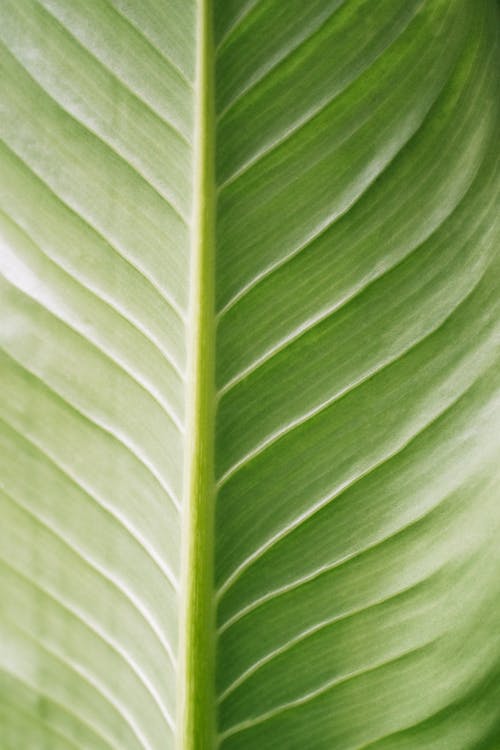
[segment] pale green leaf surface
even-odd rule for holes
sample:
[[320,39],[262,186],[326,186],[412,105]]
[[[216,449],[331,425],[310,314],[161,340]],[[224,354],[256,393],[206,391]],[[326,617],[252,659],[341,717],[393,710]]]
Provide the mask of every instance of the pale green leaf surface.
[[[214,0],[209,44],[203,43],[202,0],[2,0],[0,31],[0,294],[2,306],[0,428],[0,744],[3,750],[211,750],[497,750],[500,739],[500,502],[500,296],[498,4],[493,0],[288,0]],[[192,509],[196,484],[209,489],[213,472],[215,525],[196,529]],[[189,617],[217,606],[217,620],[191,624],[206,634],[204,656],[191,645]],[[194,734],[184,716],[193,694],[200,696],[196,716],[207,714]],[[206,555],[207,569],[190,574],[190,547]],[[192,415],[197,398],[210,400],[215,412],[214,427],[206,412]],[[216,374],[196,370],[196,349]],[[215,225],[215,259],[209,255],[211,219]],[[213,678],[215,689],[207,703],[201,693]],[[208,276],[195,258],[207,250]],[[211,276],[215,283],[215,314],[210,314]],[[197,596],[208,603],[206,610],[189,608]],[[213,117],[202,101],[213,96]]]
[[165,13],[160,4],[61,3],[21,1],[2,5],[2,199],[1,212],[2,303],[7,322],[2,328],[2,651],[6,722],[0,733],[2,747],[160,748],[173,746],[175,733],[183,431],[190,218],[192,195],[193,62],[195,54],[194,8],[183,2],[165,30]]

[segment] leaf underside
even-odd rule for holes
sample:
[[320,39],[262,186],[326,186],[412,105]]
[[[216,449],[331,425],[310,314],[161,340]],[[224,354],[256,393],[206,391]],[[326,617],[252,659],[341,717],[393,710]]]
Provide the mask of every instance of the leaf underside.
[[207,324],[205,345],[214,351],[215,586],[206,591],[217,607],[214,711],[218,734],[197,744],[179,730],[180,695],[195,674],[183,674],[178,632],[187,595],[182,565],[187,507],[185,464],[193,445],[185,414],[192,395],[188,361],[196,178],[198,7],[194,0],[2,0],[0,31],[0,243],[1,347],[0,444],[0,745],[3,750],[211,750],[496,750],[500,742],[500,374],[499,69],[497,0],[214,0],[213,15],[215,95],[215,337]]

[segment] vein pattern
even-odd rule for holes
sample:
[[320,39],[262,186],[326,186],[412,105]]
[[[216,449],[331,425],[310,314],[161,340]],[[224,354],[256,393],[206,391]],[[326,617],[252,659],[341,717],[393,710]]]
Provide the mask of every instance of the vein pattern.
[[1,478],[0,585],[2,592],[0,668],[0,743],[3,749],[88,748],[95,750],[160,750],[176,745],[180,549],[185,431],[186,330],[193,178],[195,3],[134,3],[111,1],[5,0],[0,33],[1,90],[0,293],[4,323],[0,334],[2,395],[0,406]]
[[[241,7],[225,27],[223,1],[218,4],[221,41],[217,56],[218,155],[217,287],[216,580],[218,610],[217,675],[219,742],[222,750],[331,750],[494,749],[498,731],[497,692],[485,688],[500,663],[496,598],[500,560],[495,539],[500,523],[497,495],[500,416],[498,202],[499,198],[497,13],[493,2],[379,2],[375,11],[367,0],[300,4],[288,15],[276,1]],[[285,45],[277,33],[259,41],[281,12],[288,31]]]

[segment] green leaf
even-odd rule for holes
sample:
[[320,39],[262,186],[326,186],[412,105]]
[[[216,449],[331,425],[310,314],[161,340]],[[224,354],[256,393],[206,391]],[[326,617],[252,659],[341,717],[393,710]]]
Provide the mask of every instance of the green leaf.
[[500,744],[500,504],[500,220],[498,2],[492,0],[213,0],[3,0],[0,30],[0,252],[2,324],[0,328],[0,747],[6,750],[493,750]]

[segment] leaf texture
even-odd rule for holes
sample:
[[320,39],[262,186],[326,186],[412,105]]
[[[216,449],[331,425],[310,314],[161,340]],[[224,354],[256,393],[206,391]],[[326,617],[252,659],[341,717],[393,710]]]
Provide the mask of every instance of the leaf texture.
[[6,321],[2,327],[1,470],[2,701],[2,749],[73,747],[120,750],[173,747],[175,739],[183,447],[184,437],[186,342],[192,188],[193,74],[196,49],[194,4],[181,2],[173,10],[156,3],[15,0],[2,3],[1,231],[2,303]]
[[[216,464],[217,476],[218,702],[223,750],[271,749],[496,748],[498,719],[498,454],[499,447],[498,313],[498,65],[494,3],[383,2],[354,2],[256,3],[227,28],[221,24],[217,63],[218,153],[217,289],[218,293],[217,377],[219,392]],[[275,23],[287,37],[265,35]]]
[[[200,122],[200,13],[206,0],[3,0],[0,29],[0,239],[1,351],[0,442],[0,746],[6,750],[256,750],[496,750],[500,741],[500,577],[499,526],[500,416],[499,23],[497,0],[311,0],[213,0],[213,51],[204,62],[214,74],[214,120]],[[184,687],[210,671],[212,654],[186,671],[184,619],[189,592],[185,569],[190,499],[185,469],[198,442],[215,443],[213,460],[215,519],[203,532],[214,554],[215,581],[201,581],[217,617],[204,623],[216,657],[212,706],[218,732],[187,736],[182,726]],[[195,334],[192,318],[200,162],[195,133],[213,129],[215,181],[215,312]],[[215,359],[214,434],[192,433],[193,374],[189,354],[196,334]]]

